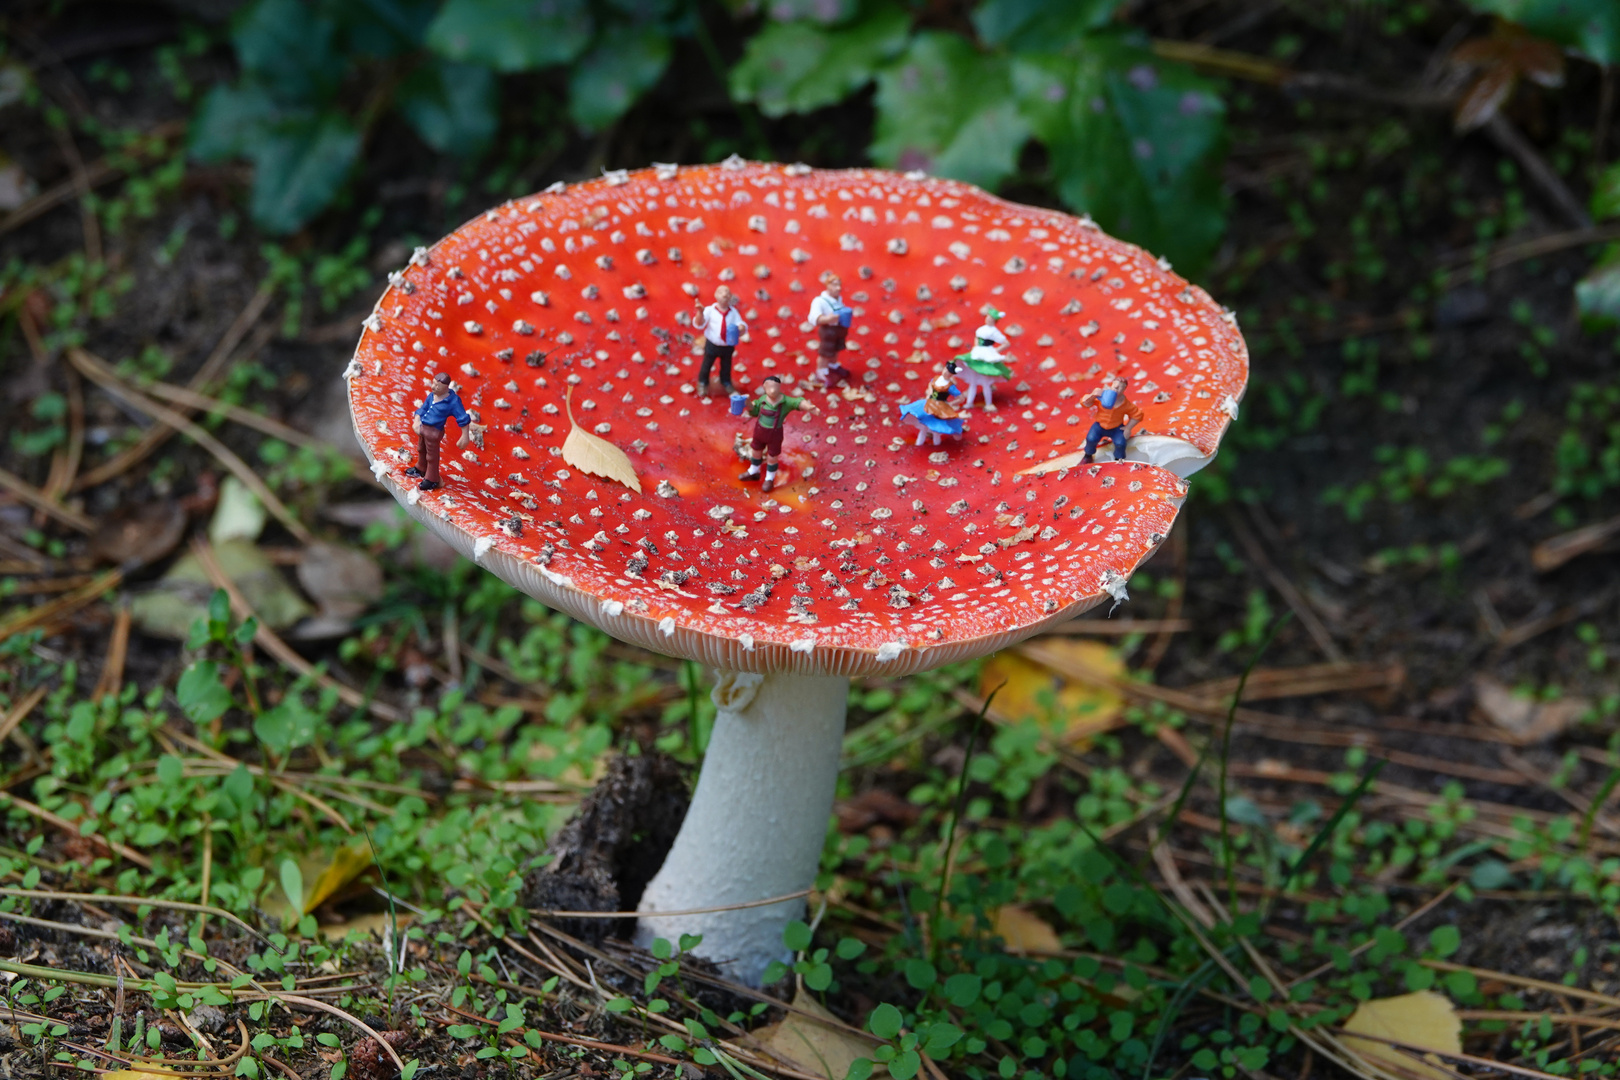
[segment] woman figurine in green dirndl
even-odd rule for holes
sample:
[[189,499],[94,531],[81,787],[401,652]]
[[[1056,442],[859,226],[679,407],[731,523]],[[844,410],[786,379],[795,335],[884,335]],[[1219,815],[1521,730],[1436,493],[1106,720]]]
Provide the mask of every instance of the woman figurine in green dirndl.
[[1007,362],[1011,357],[1003,351],[1008,343],[1007,336],[995,325],[1003,314],[992,307],[985,312],[985,324],[975,332],[975,345],[968,353],[957,356],[961,376],[967,388],[962,408],[971,408],[978,391],[982,388],[986,410],[996,410],[992,395],[992,386],[1011,377],[1012,371]]

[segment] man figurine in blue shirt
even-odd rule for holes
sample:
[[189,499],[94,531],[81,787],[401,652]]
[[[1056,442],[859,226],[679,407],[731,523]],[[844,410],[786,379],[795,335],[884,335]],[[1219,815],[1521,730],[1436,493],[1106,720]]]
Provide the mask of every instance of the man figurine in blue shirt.
[[461,430],[457,444],[460,448],[467,444],[472,420],[457,394],[451,390],[449,376],[442,372],[435,376],[430,393],[416,411],[412,426],[418,435],[417,464],[405,471],[407,476],[423,478],[417,488],[423,491],[435,490],[441,486],[439,467],[440,444],[444,436],[447,421],[453,417]]

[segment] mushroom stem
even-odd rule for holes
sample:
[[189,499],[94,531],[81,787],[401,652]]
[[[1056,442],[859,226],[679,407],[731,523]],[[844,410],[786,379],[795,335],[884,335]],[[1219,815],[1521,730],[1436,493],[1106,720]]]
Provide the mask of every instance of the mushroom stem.
[[751,902],[808,888],[814,882],[833,804],[844,725],[849,682],[848,677],[720,672],[711,696],[719,710],[693,799],[671,851],[640,899],[636,941],[646,947],[657,937],[675,942],[685,933],[704,937],[695,952],[719,965],[731,979],[757,987],[769,962],[788,959],[781,935],[787,923],[805,912],[804,899],[698,915],[656,917],[657,911],[685,911]]

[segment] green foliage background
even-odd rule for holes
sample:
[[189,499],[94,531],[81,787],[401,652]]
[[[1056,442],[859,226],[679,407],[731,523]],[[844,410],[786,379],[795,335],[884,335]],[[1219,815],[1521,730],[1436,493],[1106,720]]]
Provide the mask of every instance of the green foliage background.
[[[735,13],[746,34],[741,56],[727,69],[696,2],[682,0],[255,0],[238,15],[231,33],[241,76],[212,90],[201,104],[192,140],[192,155],[206,162],[244,156],[256,166],[251,211],[260,229],[279,235],[298,230],[334,201],[356,170],[369,127],[393,109],[433,151],[472,162],[488,151],[498,131],[502,75],[556,69],[566,87],[566,117],[583,133],[607,130],[654,87],[678,81],[669,73],[677,48],[688,41],[724,81],[736,107],[774,117],[829,108],[870,90],[876,115],[870,159],[878,165],[964,179],[993,190],[1013,178],[1047,186],[1064,205],[1169,258],[1189,274],[1201,270],[1222,234],[1226,211],[1218,177],[1225,150],[1225,108],[1215,85],[1181,65],[1155,57],[1141,37],[1115,21],[1121,0],[987,0],[972,11],[973,36],[932,26],[919,8],[885,0],[775,0],[763,16]],[[763,145],[755,123],[753,155],[771,158],[784,149]]]

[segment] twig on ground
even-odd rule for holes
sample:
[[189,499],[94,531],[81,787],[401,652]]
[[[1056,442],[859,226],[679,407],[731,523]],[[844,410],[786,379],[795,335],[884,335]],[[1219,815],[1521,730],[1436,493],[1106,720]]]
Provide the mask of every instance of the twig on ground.
[[44,492],[8,471],[0,468],[0,486],[30,506],[59,522],[79,532],[88,534],[94,532],[96,525],[91,519],[76,511],[61,505]]
[[92,893],[0,887],[0,896],[8,896],[59,901],[78,901],[141,907],[145,906],[179,911],[207,913],[227,920],[279,953],[267,937],[237,916],[224,909],[204,904],[136,896],[108,895]]
[[193,423],[180,413],[152,400],[120,379],[104,362],[81,348],[73,347],[68,350],[69,360],[90,379],[121,400],[173,428],[208,451],[243,483],[259,500],[301,543],[308,544],[314,541],[313,535],[271,490],[251,467],[210,433]]
[[[1620,223],[1606,223],[1600,225],[1549,234],[1525,240],[1503,244],[1485,255],[1484,268],[1487,272],[1498,270],[1518,262],[1577,247],[1581,247],[1620,240]],[[1456,284],[1470,276],[1475,253],[1463,250],[1446,261],[1460,266],[1452,271],[1447,284]],[[1549,499],[1543,509],[1557,498],[1556,493],[1547,493],[1533,501]],[[1535,516],[1533,511],[1523,516]]]
[[110,570],[89,583],[39,606],[23,610],[4,622],[0,622],[0,641],[27,630],[54,622],[97,600],[108,589],[116,588],[123,579],[123,570]]
[[10,708],[0,719],[0,744],[6,740],[47,694],[49,687],[42,685],[37,687]]
[[336,451],[332,444],[291,427],[281,422],[253,411],[186,388],[159,382],[142,385],[139,390],[154,397],[198,411],[218,415],[294,446],[319,451]]
[[[1186,594],[1189,545],[1188,541],[1189,523],[1184,509],[1179,527],[1172,530],[1170,540],[1174,562],[1176,589],[1167,606],[1165,616],[1166,623],[1179,621],[1184,608]],[[1143,670],[1154,672],[1162,662],[1172,642],[1172,634],[1167,631],[1159,631],[1142,663]]]
[[[206,389],[267,308],[274,294],[273,285],[267,280],[259,287],[188,384],[189,389],[199,391]],[[144,433],[136,444],[81,476],[75,481],[74,490],[81,490],[106,482],[143,460],[174,433],[174,426],[160,422]],[[74,353],[70,350],[70,361]]]
[[[1336,661],[1289,668],[1266,668],[1253,671],[1244,687],[1243,701],[1266,700],[1356,691],[1394,691],[1405,681],[1405,666],[1398,663],[1364,663]],[[1213,700],[1229,699],[1236,690],[1238,681],[1235,676],[1195,684],[1183,688],[1184,692]]]
[[99,701],[108,696],[117,696],[122,688],[132,620],[132,612],[129,604],[125,602],[118,605],[106,658],[96,686],[91,695],[91,701]]
[[1511,749],[1503,748],[1500,752],[1501,759],[1509,768],[1525,777],[1542,790],[1562,800],[1583,815],[1589,815],[1591,820],[1612,837],[1620,838],[1620,823],[1600,812],[1601,807],[1595,808],[1591,800],[1566,786],[1559,784],[1532,763]]
[[[679,1066],[684,1062],[666,1055],[602,1041],[553,1033],[530,1028],[541,1038],[561,1043],[623,1054],[652,1061]],[[442,1005],[447,1011],[485,1025],[496,1026],[497,1021],[447,1005]]]
[[[0,236],[5,234],[79,196],[83,185],[97,187],[122,175],[122,169],[104,159],[84,167],[82,176],[76,174],[36,195],[0,220]],[[188,121],[171,121],[160,125],[147,134],[145,141],[164,142],[185,132]]]
[[1495,652],[1500,653],[1523,644],[1542,634],[1592,614],[1610,603],[1615,596],[1616,590],[1611,588],[1599,591],[1574,604],[1567,605],[1547,615],[1531,619],[1507,628],[1495,643]]
[[[673,917],[705,914],[767,906],[807,896],[814,890],[808,888],[792,893],[760,900],[696,909],[677,911],[660,911],[655,914],[659,917]],[[530,915],[542,918],[598,918],[611,919],[640,918],[643,913],[634,911],[603,912],[599,911],[573,911],[530,909]]]
[[[1409,1052],[1417,1058],[1427,1055],[1433,1055],[1449,1061],[1454,1061],[1538,1080],[1565,1080],[1556,1074],[1464,1053],[1436,1049],[1363,1032],[1349,1032],[1342,1029],[1333,1029],[1336,1036],[1380,1043],[1396,1049]],[[1528,1020],[1535,1018],[1527,1014],[1524,1019]],[[1433,1065],[1425,1063],[1426,1067],[1432,1069]]]
[[[1448,886],[1396,923],[1393,929],[1398,932],[1415,922],[1448,898],[1461,886],[1462,882],[1458,881]],[[1293,979],[1287,986],[1290,990],[1303,983],[1311,981],[1333,970],[1336,962],[1329,961],[1306,973]],[[1349,951],[1348,956],[1352,958],[1361,954],[1372,948],[1377,940],[1375,936]]]
[[1299,76],[1289,66],[1250,54],[1218,48],[1206,43],[1163,39],[1155,39],[1150,43],[1153,53],[1162,58],[1183,63],[1212,74],[1275,86],[1284,86]]
[[[82,380],[74,369],[67,366],[64,370],[67,387],[67,395],[69,427],[67,443],[53,458],[50,476],[41,491],[54,502],[58,502],[71,490],[82,461],[86,430]],[[19,318],[33,318],[25,303],[19,310]]]
[[1483,127],[1485,133],[1497,146],[1515,159],[1533,185],[1540,189],[1560,215],[1571,225],[1578,229],[1591,230],[1592,220],[1585,207],[1560,176],[1537,150],[1512,123],[1502,111],[1496,110]]
[[1225,512],[1227,524],[1249,558],[1293,612],[1322,653],[1332,661],[1343,661],[1345,657],[1315,610],[1288,577],[1275,566],[1254,534],[1233,508],[1227,505]]
[[[76,837],[80,835],[79,826],[46,809],[6,791],[0,791],[0,804],[8,803],[20,810],[62,831]],[[147,870],[152,870],[154,865],[151,859],[119,842],[98,835],[88,838],[91,843],[103,845],[125,859]]]
[[[1613,540],[1620,537],[1620,515],[1612,518],[1557,535],[1539,543],[1532,549],[1531,562],[1536,571],[1544,573],[1550,571],[1579,556],[1599,550]],[[1620,239],[1620,228],[1616,236]]]
[[[1491,770],[1436,758],[1424,757],[1382,747],[1375,732],[1312,727],[1291,717],[1239,708],[1234,713],[1237,723],[1259,729],[1267,739],[1324,746],[1362,746],[1396,764],[1409,765],[1437,772],[1517,786],[1525,784],[1524,778],[1506,770]],[[1132,699],[1161,702],[1196,718],[1225,718],[1226,705],[1180,691],[1113,677],[1076,662],[1065,653],[1034,639],[1017,647],[1017,651],[1058,674],[1090,684],[1110,688]],[[1466,725],[1430,724],[1423,730],[1429,734],[1475,739],[1481,737]]]
[[389,1042],[373,1028],[350,1013],[333,1005],[307,996],[287,994],[275,994],[273,1000],[300,1005],[326,1012],[344,1020],[373,1038],[401,1072],[405,1070],[405,1064]]

